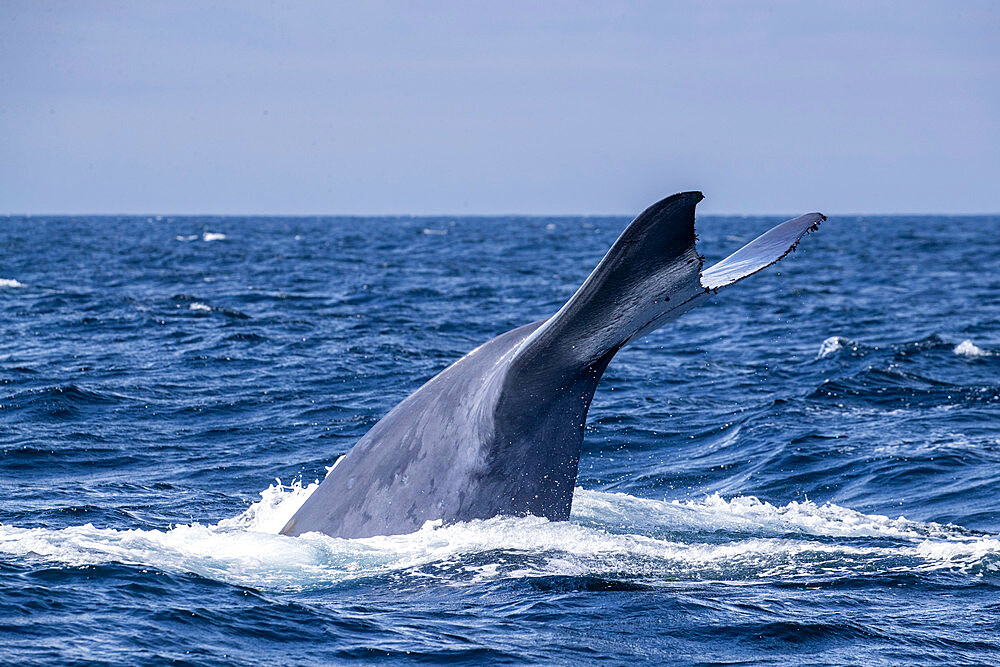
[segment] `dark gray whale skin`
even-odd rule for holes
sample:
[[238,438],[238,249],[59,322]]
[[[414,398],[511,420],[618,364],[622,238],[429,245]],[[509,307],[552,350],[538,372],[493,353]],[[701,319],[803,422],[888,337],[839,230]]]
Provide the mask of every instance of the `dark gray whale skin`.
[[645,210],[626,229],[572,298],[552,317],[505,332],[465,355],[392,409],[338,463],[280,532],[288,536],[317,531],[334,537],[352,538],[411,533],[432,519],[449,523],[494,517],[534,515],[564,521],[569,517],[588,409],[601,376],[616,352],[628,342],[679,316],[717,291],[778,261],[825,218],[816,212],[782,223],[710,269],[702,272],[702,259],[695,250],[694,207],[704,197],[697,191],[670,196]]

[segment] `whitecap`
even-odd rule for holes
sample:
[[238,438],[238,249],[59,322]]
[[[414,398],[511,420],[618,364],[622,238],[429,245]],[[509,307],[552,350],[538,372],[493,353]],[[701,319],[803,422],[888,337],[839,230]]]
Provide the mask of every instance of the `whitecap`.
[[199,236],[195,234],[193,235],[179,235],[175,236],[176,241],[186,242],[196,240]]
[[15,279],[0,279],[0,287],[8,287],[12,288],[25,287],[24,284]]
[[428,228],[424,228],[422,231],[423,234],[428,235],[447,235],[448,230]]
[[201,239],[205,242],[209,242],[213,241],[224,240],[227,238],[227,235],[223,233],[208,232],[204,232]]
[[977,346],[970,340],[965,340],[954,347],[953,351],[954,353],[962,356],[971,357],[991,356],[992,353]]
[[826,338],[822,343],[817,354],[817,358],[825,358],[841,350],[845,345],[850,343],[849,339],[837,336]]
[[194,302],[189,305],[189,310],[200,311],[211,311],[212,309],[210,306],[203,303],[198,302]]

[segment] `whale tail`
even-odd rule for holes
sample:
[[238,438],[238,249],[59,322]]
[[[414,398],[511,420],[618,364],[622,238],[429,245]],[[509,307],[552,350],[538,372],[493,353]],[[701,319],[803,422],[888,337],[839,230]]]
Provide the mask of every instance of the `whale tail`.
[[576,293],[548,320],[525,325],[497,336],[445,369],[389,412],[362,437],[281,530],[289,536],[317,530],[335,537],[364,537],[412,532],[429,520],[458,521],[530,514],[556,520],[569,519],[588,409],[600,377],[615,353],[627,342],[685,312],[711,294],[781,259],[822,216],[814,214],[783,223],[705,272],[695,247],[694,210],[703,195],[691,191],[664,199],[643,212],[626,229]]
[[703,271],[703,259],[696,250],[695,207],[704,198],[701,192],[684,192],[666,198],[652,205],[629,224],[598,265],[564,306],[530,335],[516,350],[510,376],[512,381],[529,381],[536,374],[550,377],[561,370],[573,375],[590,368],[599,369],[598,376],[613,355],[629,341],[652,331],[697,305],[708,296],[773,264],[792,251],[802,237],[826,218],[820,213],[811,213],[785,222],[773,228],[717,264]]

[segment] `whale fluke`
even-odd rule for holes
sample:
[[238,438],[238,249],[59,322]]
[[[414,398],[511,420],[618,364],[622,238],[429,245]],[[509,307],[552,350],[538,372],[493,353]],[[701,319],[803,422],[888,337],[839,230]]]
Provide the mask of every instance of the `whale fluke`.
[[611,358],[626,344],[677,317],[718,291],[780,260],[825,218],[816,212],[782,223],[705,271],[695,247],[695,206],[704,198],[700,192],[684,192],[657,202],[632,221],[574,295],[552,317],[503,333],[462,357],[391,410],[342,458],[282,530],[282,534],[295,535],[315,531],[346,538],[407,533],[419,529],[428,519],[449,522],[531,514],[561,521],[569,517],[586,417],[596,387]]
[[807,232],[816,230],[820,223],[827,218],[819,213],[810,213],[785,222],[771,229],[723,260],[702,272],[701,283],[705,288],[715,291],[733,284],[775,263],[794,250],[800,240]]

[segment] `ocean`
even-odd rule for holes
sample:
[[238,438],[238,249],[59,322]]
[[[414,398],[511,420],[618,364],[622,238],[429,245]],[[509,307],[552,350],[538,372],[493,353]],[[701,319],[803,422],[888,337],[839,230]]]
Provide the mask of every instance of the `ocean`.
[[[0,663],[41,665],[104,664],[272,665],[389,662],[471,664],[1000,664],[1000,217],[833,216],[785,259],[621,351],[608,368],[590,412],[570,522],[510,517],[424,528],[410,535],[350,540],[276,534],[334,462],[388,410],[451,362],[494,335],[552,314],[574,292],[629,220],[615,217],[0,217]],[[698,220],[699,250],[713,263],[784,218],[706,216]]]

